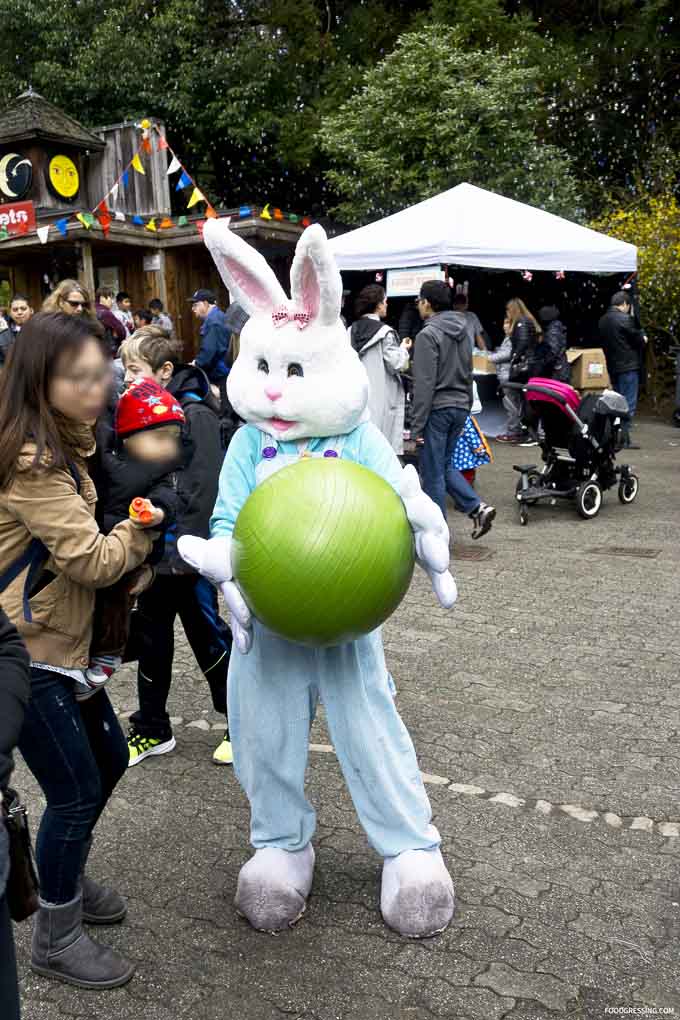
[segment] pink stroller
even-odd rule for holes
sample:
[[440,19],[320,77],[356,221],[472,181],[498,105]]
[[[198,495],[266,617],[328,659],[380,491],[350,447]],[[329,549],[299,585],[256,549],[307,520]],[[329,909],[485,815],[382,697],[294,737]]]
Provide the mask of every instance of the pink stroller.
[[621,447],[622,426],[628,418],[628,406],[624,397],[612,390],[584,395],[582,399],[577,391],[567,384],[543,378],[531,378],[527,384],[515,385],[525,393],[527,411],[525,421],[535,434],[541,428],[544,437],[540,440],[544,465],[517,465],[513,468],[521,474],[515,491],[522,525],[528,524],[528,508],[537,504],[540,500],[575,499],[578,513],[585,519],[593,519],[599,512],[603,502],[603,492],[617,484],[619,500],[624,504],[631,504],[638,494],[639,481],[628,465],[616,465],[616,454]]

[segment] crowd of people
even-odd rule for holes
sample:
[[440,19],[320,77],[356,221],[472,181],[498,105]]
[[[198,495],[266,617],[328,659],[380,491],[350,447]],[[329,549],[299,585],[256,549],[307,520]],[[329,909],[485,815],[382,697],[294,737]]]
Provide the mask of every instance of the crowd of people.
[[[183,365],[172,323],[158,300],[144,310],[133,310],[128,294],[97,289],[94,306],[78,281],[65,280],[50,294],[36,315],[24,295],[13,296],[0,336],[3,367],[0,380],[0,595],[5,613],[0,613],[0,789],[7,790],[13,746],[17,746],[44,793],[46,805],[35,843],[41,896],[34,926],[31,964],[36,971],[87,988],[111,988],[127,982],[134,967],[122,955],[91,937],[82,925],[115,923],[126,914],[124,899],[89,876],[87,863],[96,823],[125,769],[176,747],[167,706],[172,674],[175,620],[179,616],[226,732],[212,758],[219,765],[233,762],[225,690],[233,636],[220,614],[215,587],[178,556],[177,543],[185,534],[208,539],[225,447],[226,382],[235,342],[212,291],[200,288],[189,299],[201,326],[201,347],[193,363]],[[521,395],[506,385],[536,376],[567,381],[566,332],[557,308],[546,305],[535,318],[519,298],[507,302],[503,341],[494,350],[463,295],[453,297],[447,283],[435,280],[423,284],[408,337],[387,326],[388,303],[384,289],[376,283],[360,292],[349,338],[370,379],[370,416],[397,454],[404,455],[405,374],[410,368],[409,425],[419,456],[422,487],[447,518],[446,493],[472,521],[472,538],[479,539],[491,529],[497,510],[482,500],[473,485],[474,469],[492,458],[474,417],[473,351],[483,352],[496,366],[508,423],[500,441],[521,441]],[[613,382],[635,410],[643,335],[634,327],[628,295],[617,292],[600,326]],[[124,736],[105,688],[124,659],[138,662],[138,707]],[[3,1017],[19,1016],[7,898],[0,895],[0,1005]],[[147,518],[130,516],[129,507],[135,496],[151,500]],[[0,891],[8,874],[4,827],[0,826]],[[122,384],[112,383],[117,361]]]

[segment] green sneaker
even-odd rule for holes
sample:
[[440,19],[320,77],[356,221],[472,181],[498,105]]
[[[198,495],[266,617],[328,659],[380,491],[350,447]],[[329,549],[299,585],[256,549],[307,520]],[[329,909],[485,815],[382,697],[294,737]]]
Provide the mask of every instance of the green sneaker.
[[227,731],[222,741],[218,746],[215,751],[212,759],[215,764],[225,766],[233,764],[233,752],[231,743],[229,737],[229,732]]
[[128,767],[134,766],[149,756],[160,755],[170,752],[176,747],[176,741],[173,735],[168,740],[161,740],[145,736],[131,729],[128,739],[129,758]]

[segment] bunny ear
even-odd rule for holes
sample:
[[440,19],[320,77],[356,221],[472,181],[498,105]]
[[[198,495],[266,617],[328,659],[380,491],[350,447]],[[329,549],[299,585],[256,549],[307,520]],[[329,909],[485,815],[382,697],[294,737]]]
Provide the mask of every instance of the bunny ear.
[[342,296],[342,280],[334,258],[329,247],[326,233],[319,224],[314,224],[305,230],[298,242],[291,272],[291,287],[293,304],[308,313],[312,321],[317,321],[325,325],[335,324],[340,316]]
[[271,310],[287,303],[285,292],[268,263],[258,251],[231,230],[225,222],[216,218],[210,218],[205,224],[203,232],[204,241],[214,260],[221,277],[233,300],[238,301],[250,315]]

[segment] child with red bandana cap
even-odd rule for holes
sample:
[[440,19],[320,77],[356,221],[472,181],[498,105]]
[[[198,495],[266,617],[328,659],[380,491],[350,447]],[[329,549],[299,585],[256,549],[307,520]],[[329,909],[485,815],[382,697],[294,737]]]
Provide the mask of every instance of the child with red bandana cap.
[[[142,526],[164,529],[174,522],[177,509],[177,488],[175,472],[183,466],[186,455],[182,435],[185,418],[182,408],[173,396],[153,379],[144,378],[133,384],[120,398],[115,419],[115,446],[101,453],[97,478],[98,492],[97,518],[103,532],[108,533],[120,522],[130,517],[130,505],[137,496],[148,499],[154,507],[151,521]],[[102,688],[121,663],[129,632],[130,615],[137,595],[149,585],[153,578],[152,565],[163,557],[164,538],[161,533],[146,564],[124,577],[115,585],[97,593],[89,667],[76,697],[84,701]]]

